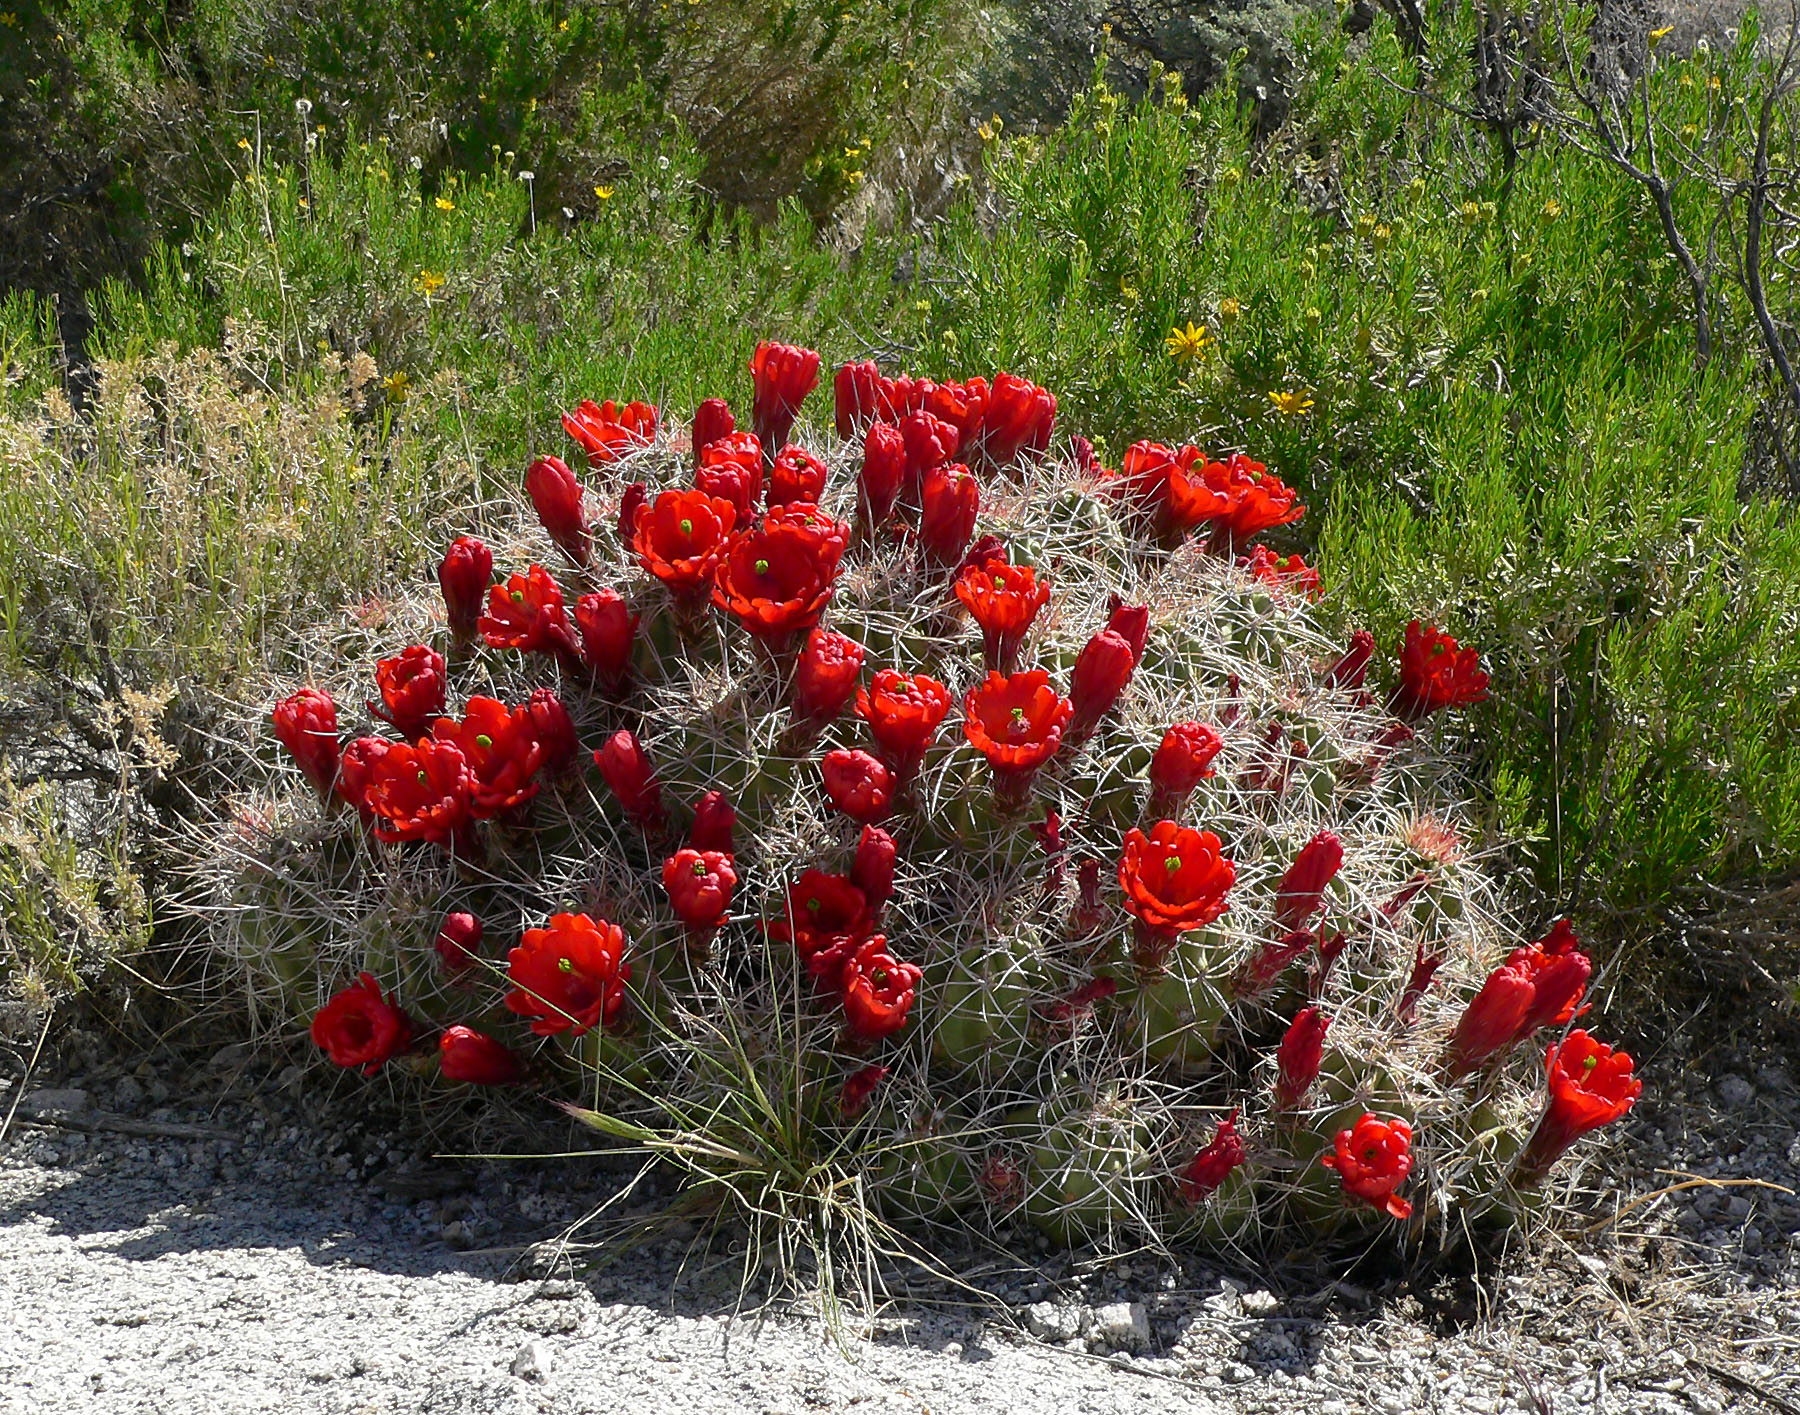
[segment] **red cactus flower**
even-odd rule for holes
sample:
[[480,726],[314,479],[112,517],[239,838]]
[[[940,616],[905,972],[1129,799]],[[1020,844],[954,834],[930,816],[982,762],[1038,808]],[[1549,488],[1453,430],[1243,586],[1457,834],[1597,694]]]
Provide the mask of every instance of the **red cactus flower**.
[[659,829],[665,820],[661,797],[661,786],[647,753],[634,733],[627,729],[621,729],[612,735],[595,755],[596,763],[606,783],[628,815],[642,828],[648,831]]
[[384,706],[367,705],[372,714],[390,723],[406,738],[415,738],[428,730],[431,722],[444,711],[446,695],[445,661],[441,654],[425,645],[411,645],[398,656],[380,660],[376,666],[376,680]]
[[695,477],[697,490],[732,503],[739,525],[747,524],[754,516],[763,494],[763,449],[756,436],[747,432],[733,432],[709,444],[701,451]]
[[1231,997],[1242,1000],[1258,998],[1270,990],[1292,962],[1316,943],[1315,935],[1306,930],[1293,930],[1276,939],[1262,941],[1241,964],[1227,986]]
[[578,597],[575,607],[575,620],[580,632],[582,658],[604,688],[615,694],[621,691],[629,678],[633,648],[641,617],[632,612],[624,597],[610,587]]
[[1169,815],[1178,810],[1201,780],[1213,777],[1215,772],[1211,764],[1224,745],[1218,733],[1205,724],[1192,720],[1173,724],[1166,732],[1150,763],[1149,774],[1152,789],[1149,808],[1153,815]]
[[1357,630],[1352,634],[1350,643],[1345,652],[1325,670],[1321,680],[1327,688],[1353,691],[1361,689],[1365,681],[1367,669],[1373,657],[1375,646],[1373,635],[1366,630]]
[[1277,1053],[1277,1077],[1275,1085],[1275,1102],[1278,1108],[1291,1109],[1298,1105],[1317,1077],[1322,1063],[1324,1040],[1331,1020],[1316,1007],[1310,1006],[1299,1011],[1284,1034]]
[[504,999],[508,1011],[532,1019],[531,1030],[540,1037],[568,1033],[575,1038],[614,1021],[623,1004],[631,969],[625,955],[624,930],[609,922],[597,921],[585,914],[562,913],[551,916],[546,927],[525,930],[520,945],[509,952],[508,977],[515,986]]
[[792,710],[795,721],[821,723],[833,720],[855,699],[858,677],[866,652],[862,645],[847,636],[815,627],[810,632],[796,665],[792,693]]
[[562,423],[569,436],[583,448],[590,466],[597,467],[611,463],[637,447],[648,445],[654,438],[658,420],[657,408],[636,400],[620,406],[611,399],[597,405],[591,400],[583,400],[572,413],[563,413]]
[[814,979],[828,989],[836,990],[843,961],[870,932],[874,914],[867,895],[847,877],[809,868],[787,889],[782,917],[763,920],[764,933],[775,942],[790,942]]
[[841,1117],[846,1120],[854,1119],[866,1109],[875,1092],[890,1070],[886,1065],[870,1064],[860,1069],[845,1080],[840,1092],[838,1108]]
[[645,482],[635,481],[626,486],[622,493],[616,519],[617,533],[622,544],[631,544],[635,532],[637,512],[648,500],[648,488]]
[[725,399],[709,398],[700,403],[694,413],[691,431],[692,453],[696,469],[700,466],[704,450],[714,443],[733,434],[737,429],[732,411]]
[[1234,1110],[1231,1115],[1219,1121],[1212,1140],[1200,1149],[1178,1177],[1178,1183],[1183,1199],[1190,1207],[1198,1204],[1215,1192],[1246,1159],[1246,1149],[1235,1124],[1238,1112]]
[[1321,578],[1317,569],[1307,566],[1302,556],[1296,554],[1279,558],[1267,546],[1256,545],[1248,556],[1238,557],[1238,566],[1248,572],[1253,579],[1279,590],[1298,594],[1311,601],[1319,599],[1323,591]]
[[869,1045],[903,1029],[924,977],[921,970],[913,964],[898,961],[889,951],[886,938],[878,934],[865,941],[844,964],[842,975],[842,997],[848,1033],[855,1042]]
[[955,583],[955,593],[983,631],[985,661],[990,671],[1010,672],[1024,638],[1033,620],[1050,598],[1050,582],[1039,579],[1033,566],[1012,566],[1003,558],[992,558],[962,570]]
[[1290,931],[1301,928],[1321,906],[1325,891],[1342,867],[1344,852],[1340,838],[1328,830],[1321,830],[1306,843],[1283,876],[1278,887],[1273,920],[1279,928]]
[[1071,701],[1075,710],[1068,736],[1072,742],[1085,741],[1103,717],[1110,713],[1127,686],[1135,669],[1136,658],[1127,639],[1111,630],[1103,630],[1091,638],[1079,654],[1071,676]]
[[412,1023],[406,1013],[384,997],[376,977],[364,971],[356,984],[339,991],[316,1013],[311,1025],[311,1039],[341,1068],[361,1067],[364,1075],[373,1075],[383,1063],[408,1050],[412,1039]]
[[725,552],[730,534],[738,519],[733,503],[698,490],[665,491],[636,511],[631,543],[640,565],[667,586],[679,598],[696,599],[711,587],[717,566]]
[[796,631],[813,627],[833,594],[836,573],[849,531],[811,504],[796,503],[769,512],[759,527],[734,535],[716,571],[713,603],[734,615],[748,632],[777,643]]
[[345,746],[339,763],[336,784],[337,794],[366,817],[371,814],[366,799],[367,789],[373,777],[375,765],[394,744],[382,737],[366,736],[354,739]]
[[1504,965],[1491,973],[1460,1019],[1451,1041],[1449,1067],[1452,1078],[1467,1074],[1513,1044],[1532,1005],[1535,989],[1527,970]]
[[1396,1014],[1403,1023],[1409,1026],[1416,1021],[1418,1003],[1429,988],[1444,960],[1441,954],[1427,952],[1425,942],[1421,939],[1415,947],[1415,958],[1407,983],[1397,1004]]
[[1404,1182],[1412,1170],[1411,1127],[1401,1120],[1385,1122],[1365,1112],[1352,1127],[1336,1134],[1333,1153],[1322,1156],[1321,1164],[1338,1172],[1344,1195],[1367,1203],[1397,1219],[1406,1221],[1413,1212],[1411,1203],[1393,1192]]
[[272,713],[275,734],[296,761],[322,800],[329,800],[337,777],[340,759],[337,712],[334,699],[327,691],[303,687],[277,703]]
[[1229,512],[1230,498],[1213,484],[1207,473],[1223,473],[1221,464],[1207,464],[1204,453],[1190,444],[1176,450],[1159,443],[1141,440],[1126,451],[1117,482],[1127,498],[1149,519],[1163,540],[1174,543],[1197,526],[1214,522]]
[[918,500],[924,483],[931,473],[954,462],[961,439],[960,431],[955,425],[925,412],[909,413],[899,424],[904,452],[903,498],[910,503]]
[[472,811],[478,818],[488,818],[521,805],[538,794],[537,772],[545,765],[545,747],[536,734],[528,708],[511,709],[496,699],[480,695],[469,697],[462,721],[439,718],[432,735],[441,743],[450,743],[459,749],[472,776]]
[[1408,624],[1400,654],[1400,681],[1389,701],[1389,709],[1404,722],[1410,723],[1447,708],[1481,702],[1487,698],[1488,676],[1480,670],[1478,653],[1473,649],[1461,649],[1455,639],[1433,627],[1426,628],[1416,619]]
[[603,778],[628,815],[644,829],[659,829],[665,822],[660,783],[646,751],[634,733],[626,728],[612,734],[594,756]]
[[860,750],[834,749],[825,754],[821,766],[826,791],[834,807],[858,822],[871,823],[884,819],[891,812],[895,791],[894,775],[877,757]]
[[962,381],[949,381],[929,386],[924,393],[922,405],[924,411],[957,429],[956,456],[970,455],[975,449],[984,424],[991,391],[985,378],[975,377]]
[[764,448],[778,448],[786,443],[801,403],[817,384],[821,360],[817,352],[800,347],[764,341],[757,347],[749,365],[754,385],[753,427]]
[[1044,670],[1032,670],[1005,676],[994,672],[966,695],[964,729],[968,741],[987,758],[994,777],[996,799],[1008,807],[1022,804],[1036,771],[1058,751],[1075,710],[1070,701],[1057,694]]
[[1215,834],[1177,825],[1172,819],[1156,822],[1148,836],[1136,827],[1127,832],[1117,877],[1125,896],[1125,906],[1138,922],[1139,965],[1151,973],[1157,972],[1179,934],[1209,925],[1227,910],[1229,890],[1235,880],[1235,864],[1223,856]]
[[445,604],[448,623],[454,636],[461,641],[473,637],[492,583],[493,559],[491,550],[477,537],[464,535],[452,541],[438,569],[438,579]]
[[527,716],[530,731],[542,750],[541,771],[558,777],[572,767],[580,749],[577,731],[566,705],[553,688],[541,687],[534,690],[521,711]]
[[706,793],[697,804],[689,836],[689,842],[693,849],[703,852],[718,852],[729,856],[735,854],[735,827],[737,814],[733,805],[723,791],[713,790]]
[[[1298,493],[1266,470],[1266,466],[1240,453],[1232,453],[1223,464],[1223,485],[1232,504],[1219,523],[1221,531],[1235,543],[1243,543],[1268,530],[1299,520],[1307,508],[1298,503]],[[1221,484],[1214,476],[1213,466],[1206,468],[1208,479],[1215,487]]]
[[1001,371],[996,377],[988,395],[982,423],[983,453],[989,464],[997,469],[1009,465],[1023,453],[1039,456],[1048,448],[1057,407],[1055,397],[1029,380]]
[[484,931],[480,920],[470,913],[458,911],[447,914],[441,926],[434,945],[444,971],[451,975],[459,975],[475,965],[479,960]]
[[1534,988],[1532,1005],[1521,1023],[1516,1039],[1523,1041],[1545,1026],[1562,1027],[1579,1015],[1578,1008],[1592,970],[1591,960],[1577,949],[1578,940],[1566,918],[1557,922],[1544,938],[1511,954],[1506,964],[1521,968],[1530,976]]
[[1134,662],[1141,662],[1147,644],[1150,612],[1148,604],[1136,605],[1127,604],[1117,593],[1109,595],[1107,630],[1119,634],[1131,648]]
[[870,424],[865,436],[863,463],[858,475],[857,525],[866,532],[881,524],[891,515],[903,489],[906,473],[905,442],[898,428],[885,423]]
[[1536,1181],[1581,1136],[1619,1120],[1628,1113],[1643,1090],[1642,1082],[1634,1077],[1631,1055],[1601,1043],[1579,1028],[1545,1053],[1550,1103],[1520,1158],[1518,1178],[1523,1182]]
[[889,832],[875,825],[865,825],[861,833],[851,869],[850,879],[865,896],[870,910],[877,912],[893,893],[898,851],[895,839]]
[[869,688],[857,692],[856,711],[868,722],[879,749],[895,775],[898,785],[903,786],[918,768],[952,702],[946,686],[924,674],[905,674],[889,669],[877,671]]
[[448,848],[474,818],[475,774],[460,748],[452,743],[421,739],[416,745],[393,744],[373,762],[363,797],[368,809],[386,823],[376,825],[375,834],[384,841],[428,840]]
[[526,473],[526,487],[538,516],[550,538],[579,566],[587,566],[591,556],[591,536],[583,506],[584,488],[567,465],[559,458],[547,457],[534,461]]
[[662,870],[663,884],[675,912],[692,935],[709,936],[727,921],[730,901],[738,880],[731,854],[685,848],[665,859]]
[[767,494],[767,504],[772,507],[795,502],[818,503],[823,499],[827,480],[827,470],[824,464],[809,452],[794,444],[787,444],[775,458]]
[[929,559],[941,566],[953,566],[958,563],[969,543],[980,507],[980,485],[964,465],[952,463],[929,473],[925,478],[921,495],[920,540]]
[[573,658],[577,656],[576,643],[566,617],[561,589],[548,571],[534,563],[524,575],[512,574],[504,584],[490,588],[487,611],[479,621],[480,634],[490,646]]
[[874,361],[841,365],[834,376],[834,416],[837,435],[846,441],[873,422],[894,422],[901,414],[894,381],[882,375]]
[[440,1071],[446,1080],[482,1086],[503,1086],[517,1083],[522,1077],[522,1069],[518,1060],[509,1049],[494,1039],[463,1025],[453,1025],[445,1030],[439,1041]]

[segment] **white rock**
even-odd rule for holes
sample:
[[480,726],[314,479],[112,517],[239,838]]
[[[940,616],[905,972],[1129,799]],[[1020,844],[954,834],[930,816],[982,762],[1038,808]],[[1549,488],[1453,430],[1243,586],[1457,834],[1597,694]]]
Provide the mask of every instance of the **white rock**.
[[554,1354],[548,1343],[540,1340],[532,1340],[521,1347],[515,1356],[511,1366],[511,1374],[522,1379],[540,1382],[548,1380],[554,1364]]
[[1026,1327],[1036,1336],[1047,1341],[1063,1342],[1080,1335],[1088,1319],[1088,1314],[1078,1305],[1061,1305],[1047,1301],[1032,1304],[1025,1312]]
[[1091,1342],[1103,1345],[1113,1351],[1141,1351],[1149,1347],[1150,1335],[1147,1312],[1143,1304],[1121,1302],[1104,1305],[1094,1310],[1088,1335]]
[[1245,1314],[1252,1317],[1266,1317],[1278,1310],[1280,1305],[1279,1301],[1271,1292],[1259,1289],[1244,1294],[1241,1299],[1242,1308]]

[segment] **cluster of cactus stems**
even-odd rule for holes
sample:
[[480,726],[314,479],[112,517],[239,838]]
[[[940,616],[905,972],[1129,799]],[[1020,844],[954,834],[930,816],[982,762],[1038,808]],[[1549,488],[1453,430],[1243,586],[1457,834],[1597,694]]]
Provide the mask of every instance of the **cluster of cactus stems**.
[[1536,1204],[1548,1169],[1581,1135],[1623,1115],[1639,1091],[1628,1058],[1575,1029],[1592,966],[1565,923],[1513,942],[1465,837],[1453,759],[1431,746],[1441,715],[1486,696],[1475,652],[1415,621],[1389,660],[1364,631],[1337,642],[1314,626],[1317,572],[1255,540],[1303,514],[1296,492],[1248,457],[1138,442],[1111,471],[1079,437],[1053,443],[1054,397],[1012,374],[940,385],[846,364],[834,378],[835,427],[795,426],[821,368],[815,352],[765,343],[754,357],[751,431],[717,398],[677,429],[648,404],[584,403],[563,419],[586,473],[544,456],[525,475],[528,502],[442,550],[437,582],[320,636],[310,686],[282,689],[273,726],[301,771],[223,815],[206,859],[204,911],[259,1014],[304,1021],[331,1061],[368,1072],[397,1066],[446,1085],[530,1086],[619,1113],[702,1115],[721,1086],[781,1093],[784,1138],[857,1170],[868,1202],[897,1219],[1031,1223],[1066,1241],[1234,1243],[1282,1222],[1320,1230],[1510,1219]]

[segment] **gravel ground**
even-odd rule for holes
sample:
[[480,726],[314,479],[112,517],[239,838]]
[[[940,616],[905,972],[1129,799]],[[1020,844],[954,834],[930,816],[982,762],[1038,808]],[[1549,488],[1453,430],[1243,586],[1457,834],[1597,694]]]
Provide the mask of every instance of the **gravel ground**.
[[[673,1240],[642,1248],[601,1272],[571,1270],[549,1242],[610,1182],[596,1171],[515,1161],[443,1162],[369,1109],[373,1092],[293,1066],[271,1076],[245,1066],[233,1048],[193,1072],[109,1063],[77,1042],[21,1099],[0,1162],[0,1411],[615,1412],[625,1398],[644,1411],[1091,1412],[1437,1411],[1800,1412],[1800,1202],[1780,1189],[1800,1189],[1800,1099],[1777,1041],[1714,1048],[1687,1061],[1678,1038],[1648,1067],[1649,1093],[1611,1167],[1619,1183],[1564,1232],[1470,1269],[1396,1275],[1366,1261],[1351,1281],[1330,1281],[1310,1255],[1294,1254],[1254,1270],[1177,1264],[1142,1254],[1104,1265],[1020,1245],[1031,1257],[954,1259],[994,1303],[912,1302],[890,1306],[838,1348],[819,1322],[789,1308],[737,1313],[735,1265]],[[1618,1213],[1633,1198],[1684,1180],[1668,1170],[1731,1183],[1700,1183]],[[227,1099],[204,1108],[182,1098],[223,1093]]]

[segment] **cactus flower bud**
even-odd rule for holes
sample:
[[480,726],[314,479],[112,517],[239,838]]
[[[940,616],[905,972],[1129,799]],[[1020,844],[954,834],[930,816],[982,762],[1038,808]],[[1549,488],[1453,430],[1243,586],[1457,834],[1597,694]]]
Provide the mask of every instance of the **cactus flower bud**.
[[1321,906],[1324,892],[1341,868],[1344,852],[1339,836],[1328,830],[1321,830],[1304,846],[1284,875],[1278,887],[1274,918],[1276,926],[1286,931],[1301,929]]
[[606,783],[628,815],[644,830],[659,829],[664,821],[660,784],[647,754],[637,737],[629,729],[619,729],[595,754],[596,763]]
[[579,566],[587,566],[591,554],[591,537],[583,506],[584,488],[567,464],[557,457],[544,457],[533,462],[526,473],[526,487],[540,521],[553,542]]
[[451,543],[438,569],[438,577],[452,634],[459,640],[468,640],[474,636],[493,578],[493,556],[487,545],[476,536],[459,536]]
[[1322,1062],[1324,1039],[1331,1020],[1316,1007],[1310,1006],[1299,1011],[1286,1031],[1278,1048],[1275,1101],[1278,1108],[1291,1109],[1297,1105],[1316,1079]]

